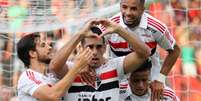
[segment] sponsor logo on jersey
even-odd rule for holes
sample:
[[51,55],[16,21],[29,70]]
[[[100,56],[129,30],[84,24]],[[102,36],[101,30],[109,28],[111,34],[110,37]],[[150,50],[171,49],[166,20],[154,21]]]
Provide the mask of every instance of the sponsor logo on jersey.
[[[89,95],[80,95],[81,98],[78,98],[78,101],[111,101],[111,97],[100,98],[96,98],[94,94],[92,97],[92,99]],[[87,97],[89,96],[90,98]],[[86,98],[83,98],[84,97]]]

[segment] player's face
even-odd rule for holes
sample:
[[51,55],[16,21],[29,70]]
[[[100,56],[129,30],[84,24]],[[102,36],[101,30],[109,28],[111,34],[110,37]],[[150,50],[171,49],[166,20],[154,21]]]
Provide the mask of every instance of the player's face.
[[91,37],[92,38],[85,38],[84,48],[85,48],[89,47],[92,51],[93,53],[93,57],[89,65],[94,68],[99,68],[97,67],[101,66],[103,59],[103,55],[105,52],[105,47],[106,49],[105,44],[102,39],[99,39]]
[[133,27],[137,26],[140,22],[141,18],[141,16],[144,10],[144,6],[141,4],[140,5],[140,0],[121,0],[120,7],[120,8],[122,15],[124,23],[129,27]]
[[51,47],[49,42],[47,41],[45,36],[40,36],[40,39],[37,40],[36,45],[36,50],[38,61],[43,62],[49,64],[50,61],[53,55],[52,47]]
[[129,80],[129,84],[131,88],[133,94],[134,93],[136,95],[141,96],[147,93],[149,86],[149,79],[150,71],[146,70],[148,71],[136,72],[135,72],[130,76]]

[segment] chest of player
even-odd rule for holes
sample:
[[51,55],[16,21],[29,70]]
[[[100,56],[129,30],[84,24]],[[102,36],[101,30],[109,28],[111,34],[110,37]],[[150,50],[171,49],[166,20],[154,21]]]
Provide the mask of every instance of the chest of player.
[[[113,69],[112,70],[108,70],[105,72],[101,72],[99,76],[97,78],[93,85],[87,85],[86,83],[82,83],[81,79],[78,76],[75,80],[68,92],[68,93],[67,97],[68,101],[118,101],[119,97],[119,82],[118,77],[117,70]],[[102,69],[103,71],[105,70],[103,69]]]
[[[137,35],[139,38],[141,40],[147,44],[151,49],[156,48],[157,44],[157,43],[155,39],[153,34],[155,34],[150,30],[138,27],[137,27],[133,29],[131,29],[125,28],[133,34]],[[108,42],[113,49],[118,49],[122,48],[126,49],[127,48],[129,49],[130,47],[128,43],[129,42],[125,42],[127,41],[121,37],[117,34],[112,34],[108,41]]]

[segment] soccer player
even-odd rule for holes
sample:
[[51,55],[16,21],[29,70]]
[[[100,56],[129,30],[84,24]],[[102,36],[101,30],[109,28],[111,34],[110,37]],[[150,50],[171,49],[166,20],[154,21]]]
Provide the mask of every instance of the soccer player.
[[[153,92],[152,94],[152,98],[154,99],[159,98],[162,93],[162,91],[164,87],[165,79],[172,67],[176,61],[180,53],[180,49],[178,45],[176,44],[175,40],[169,31],[166,25],[150,15],[144,11],[144,4],[145,0],[121,0],[120,3],[120,10],[121,12],[111,18],[110,20],[117,23],[129,31],[132,35],[136,35],[151,49],[151,53],[150,57],[152,61],[153,67],[151,70],[151,85],[150,83]],[[133,51],[136,51],[136,49],[132,47],[133,48],[129,47],[131,46],[127,41],[117,34],[112,34],[106,37],[110,46],[110,49],[111,57],[115,57],[124,56],[128,54]],[[167,51],[167,55],[161,67],[160,63],[159,56],[159,55],[157,51],[157,45],[158,45],[162,48]],[[104,26],[102,26],[102,30],[104,31],[105,30]]]
[[[122,27],[114,23],[107,20],[101,19],[96,19],[94,24],[103,24],[107,29],[108,30],[101,34],[101,30],[96,27],[87,28],[92,30],[90,31],[80,31],[86,33],[77,33],[78,37],[73,40],[69,46],[70,48],[68,49],[74,49],[81,40],[81,44],[84,49],[89,48],[91,49],[93,53],[93,57],[89,64],[88,63],[88,68],[93,68],[96,73],[96,78],[97,80],[92,84],[94,85],[87,85],[86,83],[82,83],[80,78],[79,76],[76,78],[68,92],[67,97],[67,101],[119,101],[119,82],[123,77],[126,74],[138,68],[140,64],[144,62],[150,54],[150,52],[148,48],[137,36],[133,35]],[[106,47],[105,40],[103,36],[107,34],[112,34],[110,33],[115,32],[117,33],[122,37],[129,42],[132,47],[136,49],[137,50],[132,52],[126,56],[116,58],[109,60],[106,59],[102,56],[105,52]],[[53,66],[52,70],[56,73],[58,77],[62,78],[62,74],[66,74],[65,67],[61,68],[54,68]],[[87,24],[94,23],[94,20],[92,20],[87,23]],[[100,34],[100,36],[95,36],[91,34]],[[86,37],[83,36],[88,36]]]
[[[57,63],[58,64],[62,63],[62,61],[66,61],[69,55],[70,54],[61,54],[66,58],[59,58],[58,54],[54,54],[52,50],[52,48],[43,35],[36,33],[31,34],[27,35],[20,40],[17,45],[17,49],[18,57],[22,60],[24,64],[27,68],[27,70],[22,73],[18,82],[18,88],[17,86],[18,96],[20,101],[55,101],[64,100],[62,97],[64,96],[66,91],[68,90],[76,76],[82,68],[86,67],[86,66],[92,58],[92,52],[89,48],[80,53],[75,60],[75,64],[73,68],[67,72],[63,78],[59,81],[57,79],[52,71],[49,67],[58,67]],[[63,47],[62,49],[57,52],[62,53],[65,49],[69,47]],[[59,60],[56,62],[51,60]],[[65,66],[63,63],[62,65],[58,65],[61,66]]]
[[[120,85],[120,96],[121,100],[119,101],[150,101],[151,99],[151,92],[152,94],[150,87],[150,71],[152,67],[152,64],[150,60],[147,60],[136,70],[132,72],[128,79],[128,82],[122,82]],[[180,101],[178,97],[176,95],[174,91],[170,88],[166,86],[163,91],[161,97],[160,95],[160,100],[156,100],[159,101]]]

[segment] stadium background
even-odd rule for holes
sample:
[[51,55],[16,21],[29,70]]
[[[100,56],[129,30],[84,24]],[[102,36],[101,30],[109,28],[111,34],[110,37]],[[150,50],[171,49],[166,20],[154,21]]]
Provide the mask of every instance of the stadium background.
[[[110,17],[118,12],[119,12],[119,0],[0,0],[0,68],[0,101],[17,101],[16,96],[16,86],[18,78],[20,74],[25,68],[16,56],[16,44],[19,39],[23,36],[30,33],[35,32],[47,33],[48,39],[53,42],[56,49],[60,48],[75,32],[81,28],[84,22],[88,19],[92,17]],[[167,25],[177,42],[180,46],[182,51],[180,56],[169,75],[167,80],[167,84],[175,90],[181,101],[201,101],[201,40],[201,0],[146,0],[146,10],[151,14],[163,22],[167,24]],[[163,50],[159,48],[157,49],[160,51],[161,59],[161,63],[162,63],[167,53]],[[73,56],[70,58],[73,59]]]

